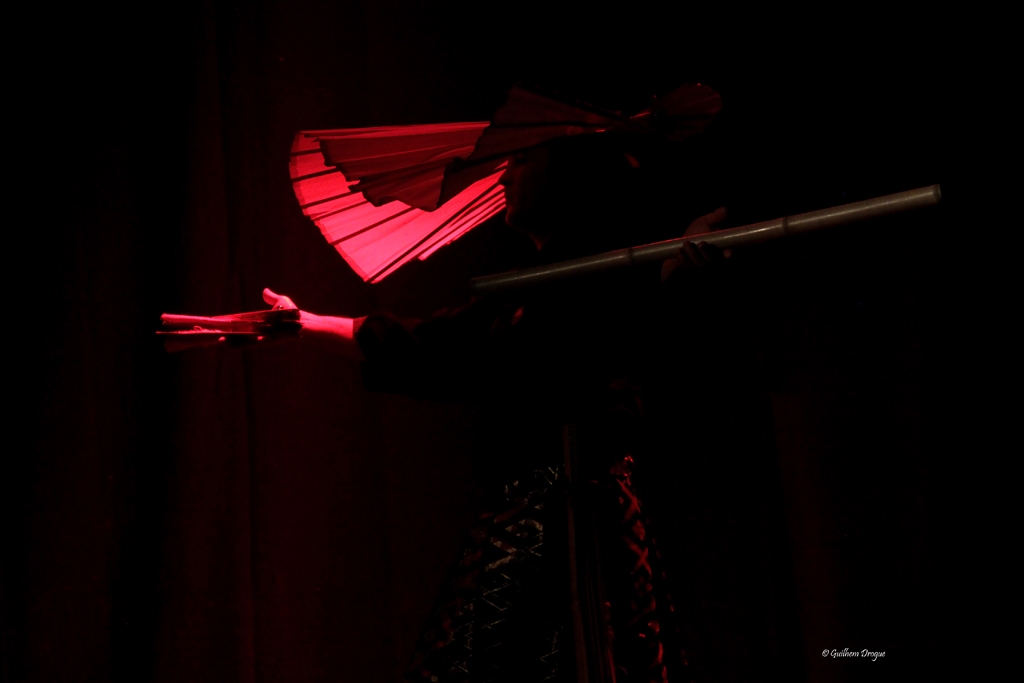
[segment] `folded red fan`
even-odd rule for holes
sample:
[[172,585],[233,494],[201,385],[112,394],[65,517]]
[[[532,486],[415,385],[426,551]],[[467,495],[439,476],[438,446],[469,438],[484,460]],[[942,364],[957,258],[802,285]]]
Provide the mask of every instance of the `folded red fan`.
[[236,346],[259,342],[267,339],[298,334],[302,327],[299,317],[300,311],[296,309],[272,309],[243,313],[218,316],[196,316],[164,313],[161,317],[162,329],[155,333],[163,337],[166,350],[172,352],[226,342]]

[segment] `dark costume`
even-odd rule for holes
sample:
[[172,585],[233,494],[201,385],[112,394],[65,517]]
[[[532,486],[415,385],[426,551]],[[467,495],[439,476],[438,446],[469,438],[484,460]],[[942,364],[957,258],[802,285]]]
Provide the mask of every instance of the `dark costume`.
[[[477,470],[487,492],[480,517],[441,595],[409,671],[409,681],[573,681],[573,649],[570,625],[566,503],[569,495],[587,499],[595,510],[603,549],[602,564],[618,681],[664,681],[673,669],[673,680],[685,680],[683,652],[674,628],[670,600],[630,473],[637,450],[641,409],[637,388],[648,338],[644,337],[658,293],[657,272],[647,270],[581,280],[537,290],[481,298],[458,310],[441,312],[426,320],[404,320],[383,314],[368,317],[356,335],[365,356],[364,377],[368,388],[434,399],[478,401],[482,407],[488,441]],[[573,236],[555,237],[543,250],[543,259],[554,261],[621,245]],[[564,472],[561,430],[566,423],[575,425],[585,466],[570,492]]]
[[[485,407],[489,448],[477,472],[491,496],[420,646],[410,677],[428,681],[569,680],[563,643],[567,639],[564,553],[576,546],[556,537],[569,526],[559,515],[568,496],[587,501],[604,536],[602,545],[613,642],[619,681],[664,681],[678,647],[661,627],[669,601],[659,582],[631,474],[639,414],[635,361],[644,357],[645,306],[652,302],[642,280],[632,275],[574,282],[516,296],[493,296],[424,320],[402,320],[386,315],[368,316],[357,333],[368,388],[433,399],[473,400]],[[670,198],[675,229],[686,225],[680,182],[637,194],[641,149],[686,140],[707,126],[722,106],[717,92],[700,84],[685,84],[631,117],[528,88],[514,87],[490,122],[309,131],[297,135],[290,162],[293,186],[303,210],[363,280],[378,281],[413,258],[423,258],[505,208],[503,169],[525,151],[545,146],[551,153],[548,177],[543,221],[559,230],[544,249],[544,259],[554,261],[648,241],[639,234],[623,235],[622,228],[650,225],[629,202],[647,206],[652,195]],[[558,431],[570,423],[580,439],[583,468],[574,467],[572,490],[568,491]],[[577,230],[597,223],[618,229],[619,242],[608,242],[609,231]],[[647,289],[657,281],[654,273],[647,273]]]

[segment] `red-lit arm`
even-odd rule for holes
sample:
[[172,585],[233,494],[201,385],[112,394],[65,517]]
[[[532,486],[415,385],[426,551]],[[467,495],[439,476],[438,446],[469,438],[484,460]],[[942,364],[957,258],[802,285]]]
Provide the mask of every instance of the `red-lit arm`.
[[[351,318],[332,316],[323,316],[300,310],[300,320],[302,327],[298,337],[310,340],[320,346],[356,361],[364,361],[364,356],[356,340],[355,335],[365,318]],[[266,288],[263,293],[263,299],[275,309],[294,309],[298,308],[289,297],[277,294]]]

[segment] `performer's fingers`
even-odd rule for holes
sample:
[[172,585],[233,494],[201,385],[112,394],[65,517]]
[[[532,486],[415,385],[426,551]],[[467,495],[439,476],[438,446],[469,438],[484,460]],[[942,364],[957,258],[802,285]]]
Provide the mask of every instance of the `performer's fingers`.
[[685,243],[677,250],[675,258],[678,267],[686,270],[700,265],[699,257],[692,243]]
[[271,305],[274,309],[296,309],[297,307],[295,303],[287,296],[277,294],[268,288],[265,288],[263,295],[265,302]]
[[705,216],[707,223],[711,226],[717,225],[725,220],[727,216],[727,210],[725,206],[717,208],[715,211]]
[[697,246],[698,251],[703,259],[703,263],[709,263],[721,259],[722,257],[721,249],[715,245],[704,242],[699,242]]
[[692,222],[684,233],[684,236],[689,236],[711,232],[715,229],[714,226],[724,221],[727,215],[727,211],[725,207],[720,207],[712,212],[699,217]]
[[667,282],[679,265],[678,255],[674,257],[665,259],[662,263],[660,278],[661,283]]
[[690,264],[697,267],[701,266],[708,262],[709,260],[702,251],[702,247],[707,245],[704,242],[695,244],[693,243],[686,243],[683,248],[683,249]]

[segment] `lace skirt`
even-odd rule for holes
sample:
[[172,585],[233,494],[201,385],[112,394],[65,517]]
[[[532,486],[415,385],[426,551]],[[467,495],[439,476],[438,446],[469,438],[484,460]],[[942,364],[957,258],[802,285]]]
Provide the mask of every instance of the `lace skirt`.
[[564,521],[565,479],[560,466],[535,470],[525,477],[512,482],[491,498],[477,521],[455,567],[447,579],[405,679],[409,681],[441,683],[555,682],[568,681],[570,649],[565,647],[568,636],[568,575],[562,557],[564,553]]
[[[575,680],[574,651],[570,626],[566,499],[570,490],[561,467],[538,469],[504,487],[479,517],[455,567],[447,580],[407,674],[407,681],[439,683],[533,683]],[[689,680],[688,668],[661,560],[632,482],[632,458],[627,455],[616,460],[599,480],[587,482],[598,494],[588,497],[598,505],[604,559],[602,563],[607,601],[605,609],[611,628],[611,647],[617,683],[663,683]]]

